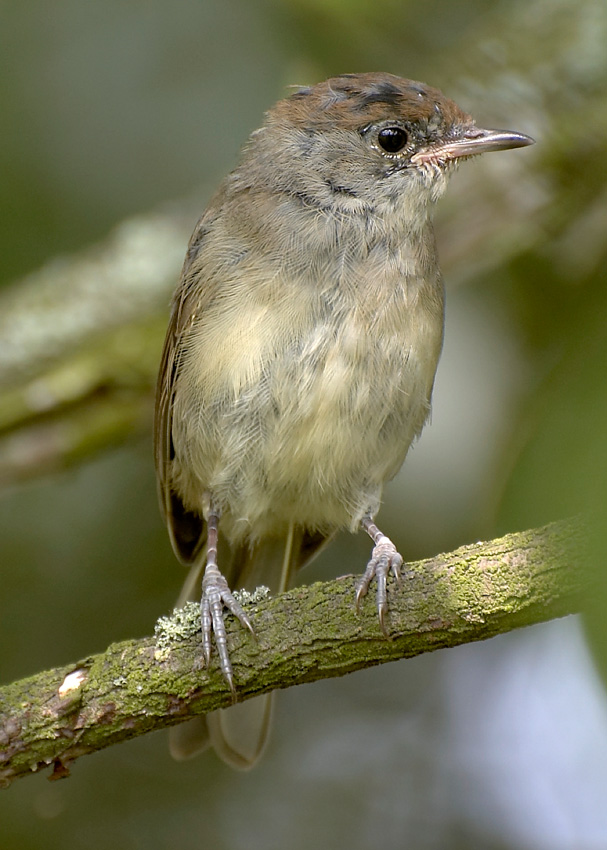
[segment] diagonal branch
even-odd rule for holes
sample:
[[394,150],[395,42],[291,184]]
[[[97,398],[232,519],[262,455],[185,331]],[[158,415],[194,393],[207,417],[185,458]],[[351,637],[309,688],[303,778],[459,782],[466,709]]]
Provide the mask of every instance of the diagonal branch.
[[[390,584],[390,640],[383,639],[372,599],[365,600],[360,615],[354,609],[354,579],[350,576],[302,587],[250,607],[257,634],[256,642],[229,617],[228,630],[239,699],[328,677],[338,676],[377,664],[482,639],[578,611],[591,583],[583,558],[583,531],[574,523],[560,523],[486,542],[469,545],[432,559],[407,565],[401,585]],[[182,722],[190,717],[230,704],[231,698],[214,660],[211,671],[201,669],[200,633],[167,639],[167,628],[161,639],[147,638],[113,644],[103,653],[0,688],[0,784],[54,764],[53,779],[67,774],[69,764],[80,756],[145,733]],[[176,632],[183,617],[173,620]]]

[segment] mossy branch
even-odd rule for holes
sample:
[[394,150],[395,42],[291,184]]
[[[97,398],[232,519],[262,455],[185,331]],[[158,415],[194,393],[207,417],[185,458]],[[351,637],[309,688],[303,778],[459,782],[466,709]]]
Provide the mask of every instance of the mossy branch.
[[[521,627],[577,612],[591,582],[582,557],[584,533],[576,524],[562,523],[464,547],[432,559],[407,565],[400,585],[390,583],[390,641],[382,637],[372,599],[365,599],[358,615],[354,605],[354,578],[349,576],[296,589],[253,606],[250,613],[257,631],[256,641],[229,616],[228,631],[239,701],[273,690],[345,674],[374,665],[487,638]],[[214,659],[209,672],[201,667],[200,633],[177,636],[166,645],[167,628],[161,639],[147,638],[112,644],[105,652],[0,688],[0,784],[7,785],[14,779],[53,765],[52,779],[67,775],[70,764],[78,757],[150,731],[161,729],[231,703],[231,698]]]

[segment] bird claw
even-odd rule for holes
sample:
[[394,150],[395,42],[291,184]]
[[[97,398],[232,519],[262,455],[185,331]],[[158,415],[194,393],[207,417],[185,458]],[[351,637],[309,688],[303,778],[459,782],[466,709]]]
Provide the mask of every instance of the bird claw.
[[232,668],[227,645],[227,636],[224,618],[224,608],[226,608],[254,635],[254,631],[251,621],[240,604],[233,595],[223,575],[216,569],[206,570],[202,585],[201,610],[201,622],[203,649],[206,667],[209,667],[212,648],[212,635],[214,635],[221,671],[235,699],[236,695]]
[[388,613],[387,584],[388,573],[392,573],[394,579],[400,582],[400,569],[403,563],[402,557],[390,539],[383,534],[377,541],[372,551],[371,557],[363,574],[356,584],[356,606],[358,612],[362,598],[368,593],[371,582],[375,579],[377,583],[376,601],[379,619],[380,627],[385,637],[390,639],[387,627],[386,618]]

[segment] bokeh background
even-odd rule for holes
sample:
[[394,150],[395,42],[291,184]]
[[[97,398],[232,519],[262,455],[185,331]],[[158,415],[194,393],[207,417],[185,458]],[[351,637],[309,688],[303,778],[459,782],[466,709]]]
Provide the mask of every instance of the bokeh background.
[[[382,525],[409,559],[592,509],[588,556],[600,577],[605,553],[607,305],[607,176],[604,151],[607,120],[607,6],[595,0],[428,0],[130,0],[30,0],[0,6],[0,258],[0,680],[4,682],[99,651],[113,641],[151,633],[156,617],[170,611],[182,579],[157,510],[151,447],[152,386],[171,289],[197,215],[265,110],[293,84],[310,84],[342,71],[385,70],[437,85],[486,125],[518,130],[536,137],[537,146],[464,164],[437,212],[438,239],[448,290],[446,342],[436,387],[433,420],[385,496]],[[0,796],[0,848],[154,848],[352,848],[602,850],[607,846],[607,707],[604,690],[606,594],[600,584],[584,616],[281,693],[272,741],[263,762],[251,774],[235,774],[210,755],[184,765],[172,762],[162,733],[78,761],[69,780],[49,784],[42,774],[19,782]],[[369,542],[345,535],[301,576],[302,582],[363,569]]]

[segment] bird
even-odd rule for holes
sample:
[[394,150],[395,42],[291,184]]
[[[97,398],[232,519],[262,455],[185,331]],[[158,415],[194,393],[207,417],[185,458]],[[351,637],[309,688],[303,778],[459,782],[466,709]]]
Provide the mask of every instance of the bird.
[[[444,291],[432,223],[432,212],[456,166],[467,157],[531,145],[534,141],[523,133],[479,128],[470,116],[433,86],[382,72],[345,74],[296,90],[266,113],[264,124],[250,135],[235,169],[223,181],[194,228],[173,300],[157,383],[155,423],[155,457],[160,504],[176,557],[192,570],[184,599],[200,579],[202,650],[207,668],[214,653],[234,699],[237,693],[224,619],[226,609],[252,634],[255,625],[232,591],[264,584],[277,594],[289,587],[295,574],[341,530],[364,531],[372,540],[371,556],[356,584],[355,601],[358,607],[374,585],[380,629],[389,636],[389,578],[398,578],[404,558],[376,523],[384,484],[395,475],[429,417],[435,376],[443,341]],[[172,753],[181,759],[210,742],[225,761],[241,769],[252,767],[265,747],[270,723],[271,698],[266,694],[175,728]]]

